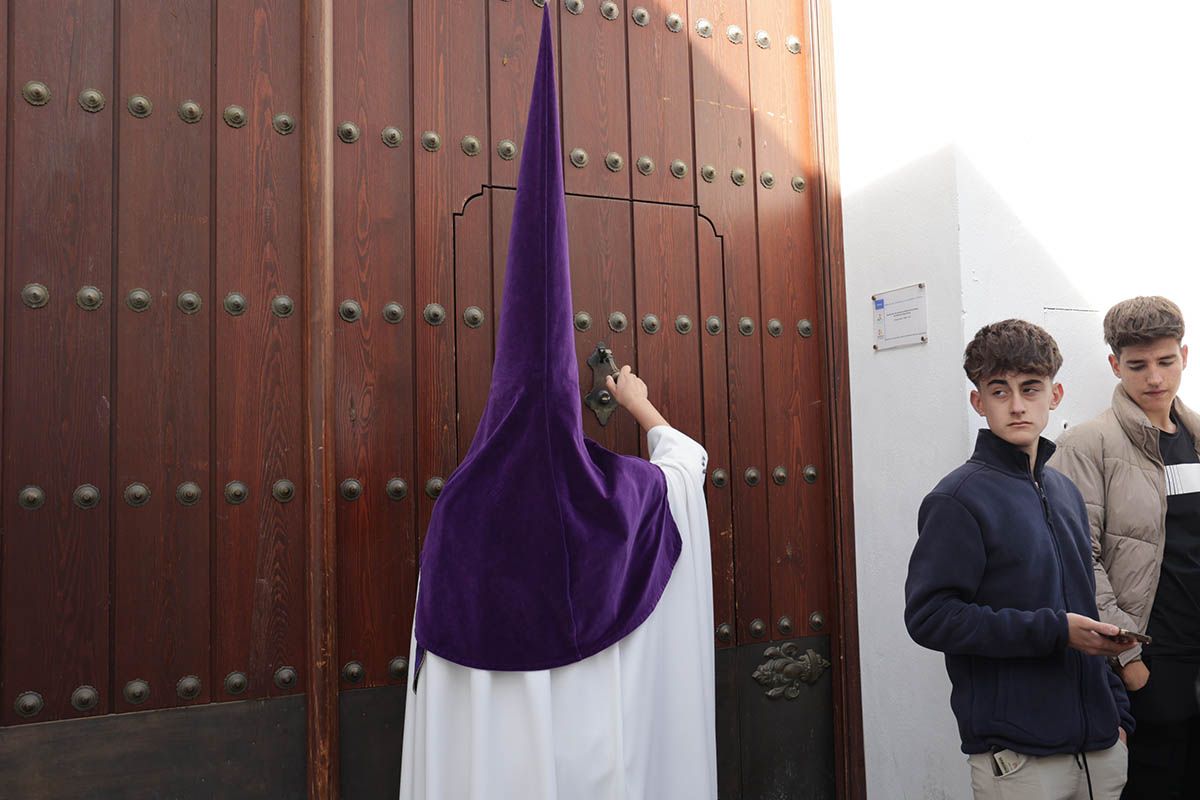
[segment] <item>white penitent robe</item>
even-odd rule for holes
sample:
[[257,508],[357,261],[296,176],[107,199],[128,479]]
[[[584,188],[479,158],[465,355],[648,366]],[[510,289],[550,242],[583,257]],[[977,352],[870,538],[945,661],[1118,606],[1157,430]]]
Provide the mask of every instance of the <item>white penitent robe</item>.
[[463,667],[426,652],[415,694],[410,673],[402,756],[400,800],[715,800],[716,795],[715,703],[711,563],[706,507],[703,492],[707,455],[698,443],[668,426],[659,426],[648,432],[651,461],[665,472],[669,507],[682,539],[682,550],[661,599],[646,621],[621,641],[584,660],[555,669],[525,672],[486,671]]

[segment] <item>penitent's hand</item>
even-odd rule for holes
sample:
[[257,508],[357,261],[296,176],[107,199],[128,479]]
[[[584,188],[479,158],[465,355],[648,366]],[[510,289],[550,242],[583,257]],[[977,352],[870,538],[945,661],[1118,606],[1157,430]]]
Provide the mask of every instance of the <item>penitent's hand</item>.
[[1120,631],[1118,626],[1101,622],[1079,614],[1067,613],[1067,618],[1069,629],[1069,646],[1088,655],[1115,656],[1135,646],[1136,642],[1130,640],[1116,641],[1106,637],[1116,636]]
[[632,373],[631,367],[627,365],[622,367],[615,381],[611,376],[607,378],[607,386],[619,404],[627,410],[644,430],[649,430],[660,425],[668,425],[667,421],[648,399],[648,389],[644,381]]

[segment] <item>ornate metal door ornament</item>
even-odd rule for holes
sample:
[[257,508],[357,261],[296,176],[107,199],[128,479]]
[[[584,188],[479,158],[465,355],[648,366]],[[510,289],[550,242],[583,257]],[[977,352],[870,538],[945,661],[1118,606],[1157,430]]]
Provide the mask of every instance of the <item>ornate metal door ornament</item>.
[[811,648],[802,654],[798,645],[790,642],[778,647],[769,647],[764,652],[765,661],[756,668],[752,676],[755,681],[767,688],[766,695],[773,699],[793,700],[800,696],[802,689],[801,684],[814,685],[831,663]]

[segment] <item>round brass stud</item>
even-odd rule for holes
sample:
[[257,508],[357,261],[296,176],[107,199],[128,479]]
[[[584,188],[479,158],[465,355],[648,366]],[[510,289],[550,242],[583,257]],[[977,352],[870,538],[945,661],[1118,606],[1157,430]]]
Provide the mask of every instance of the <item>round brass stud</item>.
[[102,305],[103,299],[103,294],[97,287],[91,286],[83,286],[77,292],[75,296],[75,303],[82,309],[86,311],[93,311],[97,309]]
[[807,319],[802,319],[797,324],[797,329],[800,336],[804,338],[810,338],[814,332],[814,327],[812,322]]
[[95,486],[91,484],[81,484],[73,493],[72,499],[74,504],[81,509],[90,509],[95,507],[99,504],[100,494],[99,489]]
[[723,488],[728,485],[728,473],[726,470],[718,468],[712,472],[711,479],[713,485],[718,488]]
[[746,469],[744,476],[745,482],[752,487],[759,485],[761,481],[761,473],[757,468],[751,467]]
[[294,132],[296,126],[294,118],[290,115],[285,113],[279,113],[274,116],[272,122],[273,129],[281,135],[288,135]]
[[466,135],[461,141],[460,145],[463,152],[467,155],[472,157],[477,156],[481,151],[482,147],[478,137],[471,135]]
[[702,38],[709,38],[712,36],[714,28],[712,22],[704,18],[698,19],[695,27],[698,35]]
[[338,311],[339,317],[346,322],[354,322],[360,319],[362,315],[362,310],[361,306],[357,301],[350,299],[346,299],[341,302]]
[[394,680],[401,680],[406,676],[408,668],[408,662],[406,658],[402,657],[395,657],[389,661],[388,668],[389,677]]
[[801,41],[796,35],[789,35],[786,40],[786,49],[793,54],[799,54],[802,48]]
[[345,121],[338,125],[337,132],[338,138],[343,142],[349,144],[357,142],[360,137],[360,129],[356,124],[350,121]]
[[739,332],[746,337],[754,333],[755,327],[753,320],[749,317],[743,317],[739,319],[738,328]]
[[24,718],[32,718],[41,712],[44,707],[44,701],[41,695],[36,692],[28,691],[20,694],[16,699],[14,705],[14,709],[18,715]]
[[226,502],[232,505],[238,505],[244,503],[250,494],[247,485],[240,481],[235,480],[226,484],[224,488],[224,495]]
[[723,329],[723,326],[720,318],[714,315],[707,318],[705,324],[706,331],[711,335],[716,335],[721,333]]
[[145,702],[150,696],[150,686],[147,681],[140,679],[135,679],[127,683],[123,690],[123,696],[128,703],[135,705],[139,705]]
[[544,8],[546,0],[532,0],[534,5],[539,8]]
[[198,483],[191,481],[181,483],[177,488],[176,493],[177,501],[182,505],[187,507],[194,506],[198,503],[202,495],[202,490]]
[[150,489],[145,484],[138,482],[134,482],[127,486],[123,494],[124,499],[127,504],[133,507],[140,507],[144,506],[149,502],[151,495]]
[[356,684],[361,682],[365,676],[365,671],[361,662],[357,661],[350,661],[342,668],[342,679],[351,684]]
[[248,306],[246,299],[241,293],[233,292],[224,297],[223,306],[225,311],[232,316],[240,316],[245,312]]
[[42,308],[48,303],[49,297],[48,289],[43,285],[39,283],[31,283],[24,286],[21,292],[22,302],[28,307],[32,309]]
[[642,327],[645,332],[652,335],[657,333],[661,327],[661,323],[656,314],[646,314],[642,320]]
[[126,306],[135,312],[140,313],[145,311],[151,306],[152,298],[149,292],[144,289],[139,288],[131,291],[126,298]]
[[200,695],[202,686],[200,679],[194,675],[188,675],[180,679],[176,685],[177,696],[186,701],[194,700]]
[[685,335],[690,333],[693,328],[693,323],[690,317],[686,315],[678,315],[675,321],[675,328],[678,333]]
[[26,83],[22,88],[22,94],[25,100],[30,104],[36,106],[43,106],[47,104],[51,97],[51,93],[47,85],[41,81],[31,80]]
[[244,108],[235,104],[231,104],[224,109],[222,117],[225,123],[230,127],[236,129],[244,127],[248,119]]
[[678,179],[683,179],[688,174],[688,168],[686,163],[681,160],[675,160],[671,163],[670,170],[672,175]]
[[404,307],[394,301],[385,305],[382,310],[382,315],[385,321],[392,325],[397,324],[404,319],[405,313]]
[[818,611],[813,611],[809,617],[809,626],[815,631],[821,631],[825,626],[825,619],[822,613]]
[[483,324],[485,317],[484,312],[478,306],[469,306],[463,313],[464,323],[470,328],[475,329],[479,328]]
[[71,696],[70,700],[72,707],[81,712],[86,712],[95,708],[98,704],[99,698],[99,694],[95,687],[84,685],[75,689]]
[[227,693],[233,695],[239,695],[245,692],[248,687],[248,679],[245,673],[239,671],[235,671],[228,674],[224,681],[224,688]]
[[43,506],[45,501],[45,493],[40,487],[31,485],[22,488],[18,495],[18,503],[21,508],[28,510],[35,510]]
[[711,183],[715,181],[717,173],[715,166],[710,164],[702,166],[700,172],[702,179],[706,182]]
[[582,14],[584,8],[584,4],[583,0],[566,0],[565,6],[568,11],[573,14],[576,15]]
[[633,20],[638,26],[644,27],[650,22],[650,15],[647,9],[643,7],[637,7],[633,9],[631,16]]
[[810,464],[805,467],[803,471],[803,478],[806,483],[813,484],[818,480],[818,470],[816,466]]
[[356,479],[349,478],[342,481],[339,487],[339,492],[343,499],[350,501],[356,500],[361,497],[363,488],[361,482]]
[[781,486],[785,485],[787,481],[788,475],[787,469],[783,466],[777,466],[772,473],[772,479],[775,484]]
[[734,44],[740,44],[744,39],[744,34],[738,25],[732,25],[727,28],[726,35],[729,41]]
[[289,318],[294,312],[295,308],[294,301],[288,295],[278,295],[272,299],[271,304],[272,313],[279,318]]
[[654,172],[655,168],[654,161],[648,156],[640,156],[637,161],[637,169],[642,175],[649,176]]
[[93,89],[87,89],[80,93],[78,100],[79,105],[86,111],[90,113],[96,113],[102,110],[106,104],[106,100],[104,96],[100,91]]
[[276,670],[274,674],[274,682],[277,687],[286,690],[296,687],[298,675],[294,667],[288,666],[283,666]]
[[605,156],[605,166],[613,173],[619,172],[623,169],[624,163],[623,157],[619,153],[611,152]]
[[443,306],[436,303],[432,303],[427,305],[423,311],[423,318],[428,324],[436,326],[440,325],[446,320],[446,312]]
[[620,10],[616,3],[609,0],[607,0],[601,4],[600,9],[601,15],[607,20],[612,21],[617,19],[620,14]]
[[806,180],[800,176],[794,176],[791,182],[793,190],[799,193],[803,193],[806,189]]
[[628,326],[628,317],[623,313],[618,311],[610,313],[608,320],[609,328],[615,332],[622,332],[626,330]]
[[434,131],[426,131],[422,134],[421,141],[422,147],[429,152],[436,152],[440,149],[442,144],[440,135]]
[[669,13],[666,18],[665,23],[668,30],[674,33],[677,33],[681,31],[683,27],[683,21],[681,16],[677,13]]
[[762,49],[769,49],[771,45],[771,41],[769,33],[764,30],[758,30],[755,35],[755,43]]
[[716,627],[716,636],[717,640],[723,643],[728,643],[732,641],[733,633],[732,626],[728,623],[722,623]]
[[190,315],[197,313],[202,308],[202,300],[199,294],[194,291],[187,290],[180,293],[177,298],[177,307],[184,313]]
[[731,171],[730,176],[733,183],[737,186],[743,186],[746,180],[746,173],[744,169],[740,168],[736,168]]
[[295,496],[295,486],[293,482],[287,479],[278,479],[272,486],[272,495],[275,500],[282,503],[287,503],[293,500]]
[[385,145],[391,148],[395,148],[399,147],[403,140],[403,135],[400,129],[394,126],[389,126],[382,129],[381,134],[381,139]]
[[772,172],[768,171],[764,171],[760,176],[760,182],[763,187],[767,189],[772,189],[775,185],[775,178]]
[[443,478],[439,477],[433,477],[428,480],[425,486],[425,492],[428,497],[435,499],[440,495],[444,488],[445,482]]
[[590,314],[584,310],[575,314],[574,319],[574,327],[581,332],[587,332],[592,326],[592,318]]
[[767,332],[773,337],[777,338],[782,335],[783,329],[783,325],[781,321],[777,319],[770,319],[767,324]]
[[203,116],[203,111],[200,105],[193,101],[189,100],[182,103],[179,107],[177,112],[180,119],[189,124],[194,124],[199,122]]
[[128,110],[135,118],[146,118],[153,112],[153,104],[147,97],[140,95],[134,95],[129,98],[127,105]]
[[502,139],[497,145],[497,153],[502,160],[510,161],[514,159],[517,153],[518,149],[515,143],[510,139]]
[[398,477],[394,477],[387,482],[386,489],[386,493],[389,498],[394,501],[399,501],[405,499],[408,495],[408,486],[405,480]]
[[758,617],[750,622],[749,631],[752,637],[757,638],[762,638],[766,632],[766,626],[763,620]]
[[587,166],[589,159],[587,152],[582,148],[574,148],[570,153],[569,159],[573,166],[581,169]]
[[787,615],[782,615],[777,622],[777,627],[781,635],[786,636],[792,635],[794,631],[794,627],[792,619]]

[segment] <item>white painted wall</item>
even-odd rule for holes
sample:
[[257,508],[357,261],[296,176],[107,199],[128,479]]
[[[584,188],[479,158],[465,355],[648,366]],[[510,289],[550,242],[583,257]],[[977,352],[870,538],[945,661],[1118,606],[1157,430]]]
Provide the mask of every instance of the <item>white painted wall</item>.
[[[860,620],[868,791],[870,798],[969,798],[969,777],[948,702],[949,688],[940,656],[912,645],[902,625],[903,586],[919,502],[940,477],[967,457],[977,425],[960,365],[964,343],[983,323],[1017,315],[1048,326],[1064,351],[1067,401],[1051,422],[1051,434],[1106,407],[1112,385],[1100,329],[1101,314],[1115,301],[1134,294],[1163,293],[1175,299],[1200,332],[1200,105],[1193,100],[1200,53],[1191,40],[1200,28],[1200,5],[1182,2],[1019,0],[1001,4],[938,0],[833,0],[833,28],[844,199]],[[929,286],[930,342],[924,346],[874,353],[870,294],[919,281]],[[1183,397],[1200,407],[1200,360],[1185,378]]]

